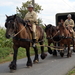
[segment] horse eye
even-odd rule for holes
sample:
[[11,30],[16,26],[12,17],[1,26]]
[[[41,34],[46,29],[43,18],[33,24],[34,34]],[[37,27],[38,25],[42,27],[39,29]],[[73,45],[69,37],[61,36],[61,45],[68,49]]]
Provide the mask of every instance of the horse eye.
[[11,21],[7,22],[10,23],[10,22]]

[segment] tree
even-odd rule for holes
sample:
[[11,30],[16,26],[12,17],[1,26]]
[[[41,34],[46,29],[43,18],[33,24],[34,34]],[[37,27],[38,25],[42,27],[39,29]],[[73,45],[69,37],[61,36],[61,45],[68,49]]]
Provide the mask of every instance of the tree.
[[[27,12],[28,12],[27,8],[28,4],[32,4],[32,1],[28,1],[24,3],[21,4],[23,5],[19,8],[18,6],[16,9],[18,17],[19,16],[22,18],[24,18]],[[35,12],[39,13],[41,13],[39,12],[43,10],[39,4],[35,3],[35,9],[34,7]]]

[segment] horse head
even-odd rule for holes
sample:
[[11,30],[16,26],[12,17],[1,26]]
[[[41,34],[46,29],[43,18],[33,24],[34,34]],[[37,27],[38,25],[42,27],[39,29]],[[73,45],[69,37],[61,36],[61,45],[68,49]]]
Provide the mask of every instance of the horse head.
[[53,29],[53,26],[51,24],[47,24],[49,25],[46,25],[45,32],[46,32],[46,36],[47,38],[51,38],[52,36],[53,31],[52,33]]
[[59,26],[59,30],[64,30],[65,28],[64,24],[62,22]]
[[14,35],[17,28],[16,19],[17,16],[16,15],[8,16],[6,14],[6,20],[5,24],[6,30],[6,38],[14,37],[12,36]]

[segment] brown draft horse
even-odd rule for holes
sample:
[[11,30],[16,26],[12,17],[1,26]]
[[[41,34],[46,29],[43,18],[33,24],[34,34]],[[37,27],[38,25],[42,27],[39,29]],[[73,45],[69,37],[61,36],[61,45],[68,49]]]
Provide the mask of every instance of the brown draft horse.
[[[28,23],[25,22],[19,17],[15,15],[11,15],[13,16],[7,16],[6,23],[5,22],[6,31],[6,35],[5,33],[6,37],[6,38],[10,39],[8,38],[13,37],[13,48],[14,52],[13,56],[13,60],[10,64],[9,66],[10,70],[16,70],[16,64],[17,58],[18,48],[21,47],[26,48],[26,53],[28,60],[27,61],[27,65],[26,63],[27,67],[31,67],[32,65],[32,61],[30,57],[30,37],[28,31],[26,27],[28,26],[26,24]],[[44,34],[44,32],[42,28],[38,26],[37,27],[38,41],[41,41],[40,44],[43,45],[43,41],[40,40],[43,40],[44,36],[43,38]],[[38,51],[37,47],[38,46],[34,47],[35,57],[33,61],[35,63],[37,63],[39,60],[38,55]],[[44,47],[41,47],[41,58],[44,59],[46,59],[44,58],[48,55],[44,53]],[[14,34],[18,34],[15,36],[14,38],[14,35]]]
[[[47,24],[49,25],[44,25],[46,26],[45,30],[46,34],[46,37],[48,41],[48,46],[52,45],[50,44],[53,43],[55,47],[56,45],[56,44],[53,39],[53,38],[57,32],[57,28],[56,27],[51,25],[52,24]],[[52,51],[50,47],[48,47],[48,51],[49,53],[54,55],[57,56],[57,51],[55,50]]]
[[[70,31],[63,25],[65,24],[60,24],[59,27],[59,34],[58,34],[60,38],[60,46],[68,45],[66,46],[68,46],[68,50],[67,57],[71,57],[72,53],[72,50],[70,49],[70,45],[73,44],[73,50],[75,50],[75,44],[74,40],[72,36],[72,32],[71,34]],[[64,56],[64,51],[60,51],[61,58],[62,57]]]

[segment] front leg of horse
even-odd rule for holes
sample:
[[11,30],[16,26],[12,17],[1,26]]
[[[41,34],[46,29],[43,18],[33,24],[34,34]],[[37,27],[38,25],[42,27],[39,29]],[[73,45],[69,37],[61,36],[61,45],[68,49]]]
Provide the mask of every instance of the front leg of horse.
[[[48,48],[48,53],[51,54],[52,54],[52,51],[50,47],[49,47]],[[50,45],[51,43],[48,41],[48,46],[51,46]]]
[[[64,50],[61,50],[60,52],[60,56],[63,57],[64,55]],[[60,43],[60,46],[63,47],[63,44]]]
[[[44,47],[42,46],[41,47],[41,57],[40,55],[41,59],[45,59],[47,55],[44,51]],[[44,45],[43,44],[43,42],[40,42],[40,45]]]
[[38,63],[39,61],[38,55],[38,51],[37,46],[32,48],[34,48],[35,55],[35,59],[34,57],[33,63]]
[[67,56],[68,58],[71,57],[72,53],[72,50],[70,48],[70,43],[68,46],[68,51]]
[[75,37],[73,40],[73,52],[75,52]]
[[[53,56],[57,56],[57,50],[54,49],[53,52]],[[54,46],[58,47],[58,43],[54,43]]]
[[28,66],[26,67],[32,67],[32,61],[30,57],[30,48],[26,48],[26,53],[28,60],[26,65]]
[[17,69],[17,65],[16,64],[17,58],[18,48],[14,47],[13,50],[14,48],[13,60],[10,64],[9,67],[10,71],[12,72]]

